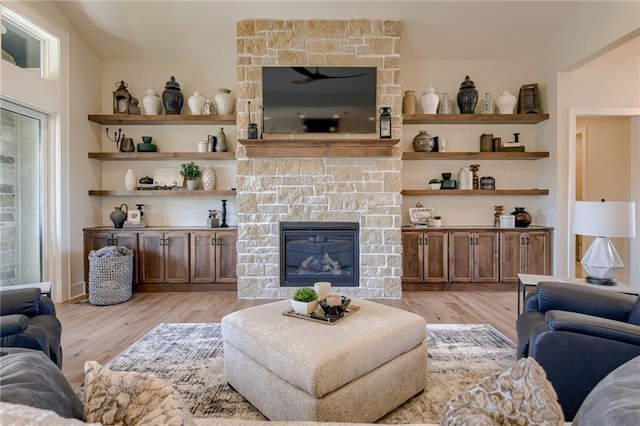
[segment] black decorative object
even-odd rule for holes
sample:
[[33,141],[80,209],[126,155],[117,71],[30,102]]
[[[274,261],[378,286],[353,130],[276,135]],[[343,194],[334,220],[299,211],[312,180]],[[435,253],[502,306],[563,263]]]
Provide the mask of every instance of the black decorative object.
[[[143,210],[142,209],[144,205],[145,204],[135,204],[139,213],[141,219],[143,218],[144,214]],[[142,180],[141,178],[140,180]]]
[[390,112],[392,107],[383,107],[380,109],[379,128],[380,138],[391,138],[391,116]]
[[162,98],[165,109],[167,115],[179,115],[181,111],[183,105],[184,99],[179,83],[177,83],[174,76],[171,76],[171,80],[166,83],[165,88],[162,94]]
[[220,228],[225,228],[229,227],[227,223],[226,224],[227,208],[226,206],[227,200],[222,200],[222,223],[220,224]]
[[333,306],[327,303],[326,299],[320,300],[319,303],[320,306],[324,312],[325,318],[342,318],[344,315],[351,301],[351,300],[344,296],[340,296],[341,300],[341,304]]
[[511,214],[515,216],[515,227],[525,228],[530,225],[532,220],[532,216],[526,211],[524,207],[515,207],[515,210]]
[[461,114],[473,114],[478,100],[478,93],[472,80],[470,80],[469,76],[466,76],[464,81],[461,83],[459,91],[457,95],[457,103]]
[[114,137],[112,138],[109,133],[109,128],[106,128],[106,134],[108,139],[116,143],[116,150],[119,150],[119,145],[122,139],[125,135],[121,132],[121,129],[118,129],[118,130],[114,132]]
[[[123,228],[124,222],[126,221],[128,214],[128,206],[123,203],[118,207],[114,207],[114,211],[110,213],[110,218],[113,223],[115,228]],[[125,211],[121,211],[123,206],[125,207]]]
[[483,190],[495,190],[495,180],[496,179],[491,176],[485,176],[481,178],[480,179],[480,183],[479,181],[480,189]]
[[248,130],[247,128],[248,134],[248,139],[258,139],[258,127],[256,123],[252,123],[251,120],[251,103],[252,102],[248,101],[248,105],[249,119],[250,123],[248,125]]

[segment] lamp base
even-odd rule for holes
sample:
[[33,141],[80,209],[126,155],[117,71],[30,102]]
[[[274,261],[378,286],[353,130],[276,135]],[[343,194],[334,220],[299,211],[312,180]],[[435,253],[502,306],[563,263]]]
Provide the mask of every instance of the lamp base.
[[584,280],[588,283],[599,285],[608,286],[613,286],[617,285],[617,280],[614,278],[601,278],[589,276],[587,276]]

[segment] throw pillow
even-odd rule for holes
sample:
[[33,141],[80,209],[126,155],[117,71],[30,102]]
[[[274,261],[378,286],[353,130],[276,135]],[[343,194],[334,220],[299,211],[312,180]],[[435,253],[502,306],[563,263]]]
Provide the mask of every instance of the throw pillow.
[[573,420],[572,426],[594,426],[607,425],[634,426],[640,424],[640,355],[623,364],[611,372],[601,381],[595,387],[584,400]]
[[542,367],[532,358],[521,358],[515,365],[504,372],[497,375],[488,377],[458,396],[452,399],[445,407],[441,422],[442,426],[465,425],[561,425],[565,422],[562,410],[557,400],[557,396]]
[[134,372],[121,372],[113,371],[94,361],[87,361],[85,365],[85,421],[92,422],[99,422],[105,425],[195,425],[194,421],[180,396],[172,386],[154,375]]
[[40,351],[21,348],[1,348],[0,353],[0,401],[25,405],[52,411],[63,417],[83,420],[83,403],[76,395],[71,386],[61,371],[59,367]]

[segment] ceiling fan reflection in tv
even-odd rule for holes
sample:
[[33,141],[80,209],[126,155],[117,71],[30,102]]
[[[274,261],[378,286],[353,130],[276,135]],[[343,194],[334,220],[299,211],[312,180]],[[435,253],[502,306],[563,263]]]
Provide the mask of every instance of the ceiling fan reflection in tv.
[[377,69],[373,67],[291,67],[263,66],[262,74],[264,118],[263,133],[268,134],[317,133],[376,134]]

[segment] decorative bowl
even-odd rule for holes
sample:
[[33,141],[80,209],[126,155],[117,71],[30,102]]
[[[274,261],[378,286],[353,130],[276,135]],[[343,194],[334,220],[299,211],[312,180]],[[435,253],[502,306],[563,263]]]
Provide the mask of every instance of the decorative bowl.
[[341,296],[341,304],[334,306],[330,306],[325,299],[320,300],[319,303],[320,306],[324,312],[326,318],[339,318],[343,317],[345,312],[351,301],[351,300],[344,296]]

